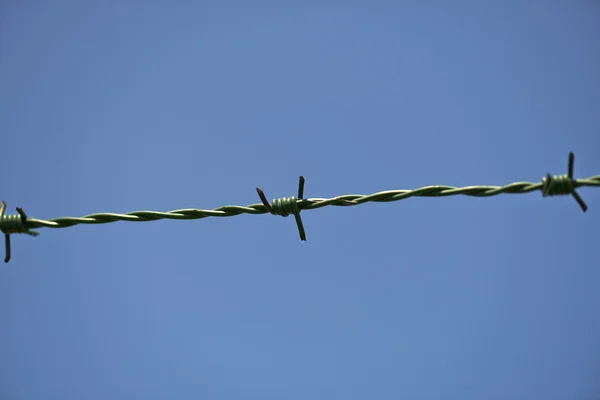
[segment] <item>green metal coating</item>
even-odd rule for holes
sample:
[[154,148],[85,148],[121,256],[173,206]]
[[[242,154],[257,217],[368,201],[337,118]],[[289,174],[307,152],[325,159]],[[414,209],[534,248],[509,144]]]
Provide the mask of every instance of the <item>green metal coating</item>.
[[567,174],[556,176],[550,178],[547,176],[543,178],[542,185],[547,185],[545,190],[543,192],[544,196],[561,195],[567,195],[571,193],[574,189],[572,181]]
[[29,225],[26,226],[23,222],[21,214],[17,214],[5,215],[4,212],[7,205],[2,201],[0,208],[0,231],[6,235],[12,234],[19,233],[27,234],[33,236],[37,236],[40,234],[35,231],[31,231]]
[[299,214],[300,210],[297,203],[297,199],[293,196],[288,198],[273,199],[271,206],[273,211],[272,214],[279,215],[285,217],[289,216],[291,214]]
[[600,174],[586,179],[573,179],[574,161],[574,153],[569,153],[567,174],[552,176],[548,174],[543,178],[541,183],[517,182],[503,186],[471,186],[463,187],[441,186],[429,186],[411,190],[393,190],[374,193],[370,195],[344,195],[329,199],[317,198],[303,199],[305,180],[303,176],[299,177],[298,193],[297,197],[278,198],[269,203],[264,193],[260,188],[255,188],[262,204],[243,206],[224,206],[212,210],[194,209],[183,209],[166,212],[148,211],[136,211],[124,214],[108,213],[91,214],[83,217],[65,217],[48,220],[29,218],[21,208],[16,207],[18,214],[4,215],[6,205],[3,200],[0,204],[0,230],[5,236],[5,262],[9,262],[11,255],[10,234],[23,233],[37,237],[38,233],[29,229],[42,227],[57,228],[64,228],[80,224],[100,224],[120,221],[141,222],[165,219],[188,220],[210,217],[228,217],[243,214],[262,214],[269,213],[285,217],[293,213],[301,241],[306,241],[306,235],[299,211],[321,208],[327,206],[352,206],[370,202],[388,202],[401,200],[413,197],[443,197],[457,195],[480,197],[487,197],[505,193],[517,194],[541,190],[543,196],[572,195],[583,211],[587,212],[587,206],[575,189],[586,186],[600,186]]
[[[544,181],[540,183],[526,182],[517,182],[502,186],[469,186],[463,187],[441,186],[427,186],[412,190],[392,190],[379,192],[368,195],[354,194],[344,195],[332,198],[316,198],[300,199],[295,202],[299,210],[310,210],[330,206],[353,206],[369,202],[391,202],[416,197],[442,197],[458,195],[477,197],[489,197],[505,193],[510,194],[520,194],[543,190]],[[27,228],[65,228],[80,224],[101,224],[119,221],[140,222],[152,221],[164,219],[185,220],[192,220],[210,217],[229,217],[244,214],[252,214],[257,215],[270,213],[263,204],[252,204],[245,206],[228,205],[210,210],[192,208],[175,210],[167,212],[149,211],[136,211],[123,214],[111,213],[100,213],[92,214],[82,217],[63,217],[50,220],[45,220],[28,217],[27,222]],[[572,189],[583,187],[600,187],[600,174],[584,179],[572,180]],[[560,188],[546,195],[552,195],[571,194],[563,191],[559,185],[554,184]],[[562,176],[557,176],[552,179],[563,180]],[[277,199],[272,203],[278,203]],[[277,204],[271,206],[277,208]],[[294,213],[291,209],[288,213]]]
[[16,214],[12,214],[10,215],[3,215],[1,218],[0,226],[3,233],[7,234],[22,233],[30,233],[28,229],[23,225],[20,215]]
[[80,224],[101,224],[119,221],[142,222],[164,219],[189,220],[211,217],[229,217],[242,214],[262,214],[269,213],[285,217],[293,213],[301,240],[306,241],[306,235],[299,211],[321,208],[327,206],[352,206],[370,202],[392,202],[414,197],[442,197],[458,195],[477,197],[488,197],[504,193],[517,194],[540,190],[543,196],[572,195],[583,211],[587,212],[587,206],[575,189],[582,187],[600,186],[600,174],[586,179],[573,179],[574,155],[571,151],[568,161],[568,174],[552,176],[548,173],[540,183],[524,182],[517,182],[502,186],[469,186],[463,187],[441,186],[429,186],[411,190],[393,190],[374,193],[369,195],[351,194],[327,199],[321,198],[303,198],[305,181],[303,176],[299,177],[298,193],[297,197],[278,198],[269,203],[264,193],[260,188],[255,188],[262,204],[243,206],[225,206],[210,210],[196,209],[183,209],[166,212],[150,211],[135,211],[124,214],[108,213],[98,213],[80,217],[65,217],[48,220],[29,218],[21,208],[16,207],[18,214],[4,215],[6,205],[3,200],[0,204],[0,230],[5,236],[5,262],[9,262],[11,255],[10,234],[21,233],[37,236],[37,232],[29,230],[33,228],[64,228]]

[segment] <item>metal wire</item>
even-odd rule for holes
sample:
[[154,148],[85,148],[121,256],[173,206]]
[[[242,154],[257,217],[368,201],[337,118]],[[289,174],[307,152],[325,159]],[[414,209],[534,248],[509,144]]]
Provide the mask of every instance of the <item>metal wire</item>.
[[[469,186],[463,187],[441,186],[428,186],[412,190],[392,190],[379,192],[368,195],[356,194],[344,195],[332,198],[313,198],[298,200],[297,205],[300,210],[310,210],[330,206],[353,206],[369,202],[392,202],[414,197],[443,197],[457,195],[463,195],[475,197],[488,197],[505,193],[515,194],[526,193],[542,189],[543,183],[516,182],[505,186]],[[113,213],[97,213],[79,217],[64,217],[48,220],[28,218],[27,222],[28,228],[65,228],[80,224],[101,224],[119,221],[140,222],[152,221],[164,219],[183,220],[192,220],[210,217],[230,217],[242,214],[252,214],[257,215],[270,213],[263,204],[252,204],[245,206],[224,206],[209,210],[192,208],[175,210],[166,212],[152,211],[135,211],[123,214]],[[578,179],[573,182],[575,187],[600,186],[600,174],[586,179]]]
[[370,202],[391,202],[416,197],[443,197],[459,195],[475,197],[487,197],[503,194],[522,194],[540,190],[544,196],[565,195],[573,195],[583,211],[587,211],[587,206],[574,189],[582,187],[600,187],[600,174],[584,179],[572,179],[574,156],[569,153],[569,174],[553,176],[547,175],[539,182],[517,182],[502,186],[474,186],[458,187],[437,185],[423,187],[411,190],[388,190],[367,195],[355,194],[343,195],[331,198],[311,198],[303,199],[304,185],[304,178],[300,177],[297,197],[275,199],[269,204],[262,190],[256,189],[262,204],[253,204],[245,206],[228,205],[212,209],[198,209],[194,208],[182,209],[165,212],[141,210],[123,214],[113,213],[97,213],[79,217],[64,217],[47,220],[27,217],[22,209],[18,208],[19,215],[4,215],[4,203],[0,211],[0,229],[6,236],[6,263],[10,257],[10,246],[9,233],[27,233],[34,236],[38,233],[29,229],[37,228],[65,228],[81,224],[102,224],[120,221],[143,222],[165,219],[180,220],[193,220],[211,217],[230,217],[242,214],[252,214],[257,215],[269,213],[286,217],[291,214],[295,216],[301,240],[307,240],[300,216],[300,211],[317,209],[328,206],[348,207]]

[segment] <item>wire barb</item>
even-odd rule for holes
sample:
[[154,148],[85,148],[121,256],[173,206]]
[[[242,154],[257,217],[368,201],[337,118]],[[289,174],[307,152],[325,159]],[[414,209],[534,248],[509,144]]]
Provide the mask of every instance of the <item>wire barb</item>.
[[9,262],[11,258],[11,243],[10,234],[21,233],[27,234],[31,236],[39,236],[38,232],[30,230],[27,225],[28,217],[21,207],[16,208],[18,214],[6,215],[4,214],[6,209],[6,203],[2,200],[0,207],[0,230],[5,236],[5,263]]
[[261,201],[267,211],[272,214],[286,217],[292,214],[294,215],[301,241],[306,241],[306,236],[304,227],[300,215],[300,209],[297,202],[303,199],[305,179],[303,176],[299,176],[298,197],[275,198],[270,205],[263,191],[257,187],[256,190]]
[[574,153],[570,151],[568,161],[568,173],[566,174],[553,176],[548,173],[542,180],[542,193],[544,197],[562,195],[572,195],[579,205],[583,212],[586,212],[588,208],[586,204],[575,190],[577,183],[573,178],[574,168]]

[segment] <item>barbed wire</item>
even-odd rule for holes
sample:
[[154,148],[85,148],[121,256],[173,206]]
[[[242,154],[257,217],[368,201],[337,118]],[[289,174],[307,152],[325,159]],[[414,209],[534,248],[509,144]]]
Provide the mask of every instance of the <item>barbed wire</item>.
[[5,235],[6,263],[11,259],[10,242],[10,234],[22,233],[37,237],[38,232],[31,230],[37,228],[65,228],[81,224],[102,224],[120,221],[143,222],[165,219],[180,220],[193,220],[211,217],[230,217],[242,214],[252,214],[257,215],[269,213],[286,217],[294,214],[301,240],[306,240],[306,235],[299,211],[316,209],[328,206],[348,207],[371,202],[392,202],[414,197],[443,197],[459,195],[478,197],[489,197],[505,193],[510,194],[521,194],[540,190],[544,196],[572,195],[584,213],[588,207],[575,190],[580,187],[600,186],[600,174],[584,179],[573,179],[574,154],[569,153],[568,174],[552,176],[548,173],[539,183],[527,182],[516,182],[503,186],[472,186],[458,187],[438,185],[423,187],[411,190],[391,190],[373,193],[369,195],[355,194],[343,195],[331,198],[304,198],[304,177],[300,176],[297,196],[274,199],[270,204],[261,188],[255,188],[262,203],[244,206],[228,205],[209,210],[192,208],[175,210],[166,212],[140,210],[123,214],[115,213],[97,213],[79,217],[64,217],[47,220],[28,217],[22,209],[17,207],[18,214],[4,215],[6,205],[3,201],[0,210],[0,229]]

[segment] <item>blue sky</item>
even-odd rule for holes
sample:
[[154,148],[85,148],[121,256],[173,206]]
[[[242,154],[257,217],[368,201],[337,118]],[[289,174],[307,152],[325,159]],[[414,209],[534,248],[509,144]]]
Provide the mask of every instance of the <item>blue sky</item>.
[[[575,175],[580,178],[600,174],[600,7],[591,1],[466,4],[367,2],[276,3],[160,2],[6,2],[0,8],[0,108],[2,200],[40,219],[101,213],[257,204],[257,185],[271,198],[295,195],[299,174],[306,177],[305,197],[324,197],[435,185],[502,185],[517,181],[539,181],[545,173],[564,174],[569,150],[576,154]],[[600,395],[600,269],[597,261],[600,190],[582,188],[579,192],[591,209],[584,215],[571,197],[543,198],[540,192],[483,199],[463,197],[415,199],[345,208],[328,207],[301,213],[309,241],[300,242],[293,218],[247,215],[191,221],[128,222],[61,229],[40,229],[40,237],[12,236],[13,260],[0,268],[0,398],[5,399],[420,399],[593,399]]]

